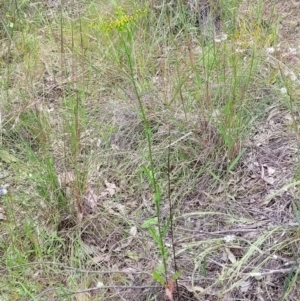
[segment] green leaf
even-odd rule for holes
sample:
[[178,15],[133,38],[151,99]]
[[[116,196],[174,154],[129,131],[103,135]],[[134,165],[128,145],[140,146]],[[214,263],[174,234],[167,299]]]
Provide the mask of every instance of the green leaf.
[[245,150],[244,148],[243,150],[241,150],[239,154],[237,156],[231,163],[227,169],[227,172],[229,172],[233,169],[240,159],[243,154],[244,154]]
[[154,177],[152,171],[148,169],[144,164],[142,167],[142,168],[146,176],[152,187],[153,189],[155,186]]
[[147,229],[154,225],[157,225],[158,221],[158,218],[156,217],[148,219],[146,221],[145,220],[141,226],[141,228],[146,229]]
[[168,218],[166,222],[163,226],[162,231],[162,236],[164,237],[169,229],[170,223],[170,218]]
[[300,213],[298,209],[296,204],[294,203],[296,202],[292,202],[292,206],[296,220],[298,224],[299,226],[300,224]]
[[172,276],[172,280],[176,280],[181,276],[182,272],[180,271],[176,271],[174,275]]
[[15,156],[11,155],[8,151],[4,150],[0,150],[0,160],[6,163],[14,163],[19,161]]
[[149,230],[153,237],[156,242],[161,249],[161,240],[159,234],[156,230],[156,229],[151,226],[150,225]]
[[163,287],[165,283],[164,278],[157,270],[153,270],[155,271],[152,271],[152,274],[155,280],[161,284]]
[[156,206],[160,207],[161,203],[161,194],[160,189],[158,185],[156,185],[156,189],[154,197],[154,201],[156,205]]

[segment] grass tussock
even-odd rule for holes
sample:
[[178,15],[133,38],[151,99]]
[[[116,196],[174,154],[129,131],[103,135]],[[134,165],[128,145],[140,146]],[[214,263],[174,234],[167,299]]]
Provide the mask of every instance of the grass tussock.
[[[288,10],[283,1],[218,1],[199,1],[200,6],[191,6],[192,1],[149,2],[120,0],[116,1],[43,1],[3,2],[0,6],[0,86],[0,269],[2,276],[0,280],[1,300],[292,300],[298,300],[299,214],[298,194],[299,178],[298,157],[299,71],[293,62],[299,60],[299,45],[292,44],[291,22],[284,22]],[[296,21],[296,16],[291,13],[290,18]]]

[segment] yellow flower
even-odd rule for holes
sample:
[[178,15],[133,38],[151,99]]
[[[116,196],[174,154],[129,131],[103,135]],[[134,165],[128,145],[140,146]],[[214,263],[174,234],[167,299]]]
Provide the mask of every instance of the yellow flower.
[[142,9],[135,10],[132,14],[129,14],[125,12],[124,8],[120,7],[118,7],[114,13],[114,17],[109,19],[101,24],[97,26],[97,23],[92,23],[90,26],[93,28],[98,28],[103,31],[106,32],[114,30],[122,31],[124,29],[128,26],[133,24],[142,16],[147,13],[147,9],[142,10]]

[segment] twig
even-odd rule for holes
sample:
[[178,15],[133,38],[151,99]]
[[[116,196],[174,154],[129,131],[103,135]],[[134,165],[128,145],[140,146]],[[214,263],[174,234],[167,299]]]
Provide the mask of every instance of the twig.
[[184,139],[192,134],[192,132],[190,132],[186,134],[181,137],[167,146],[166,148],[165,146],[165,149],[169,148],[174,145],[180,141]]
[[[161,286],[150,286],[152,285],[146,286],[119,286],[115,285],[117,286],[101,286],[93,287],[86,289],[79,290],[77,291],[73,291],[65,288],[65,289],[67,292],[68,293],[64,293],[57,296],[54,300],[56,300],[60,298],[76,294],[78,294],[90,292],[102,289],[112,289],[110,288],[117,289],[115,288],[124,289],[136,289],[155,288],[161,288]],[[59,287],[55,287],[57,288],[50,288],[45,290],[35,297],[35,298],[29,300],[32,301],[36,301],[48,293],[52,291],[54,291],[58,289],[62,289]]]
[[[56,265],[61,267],[67,270],[70,270],[82,273],[99,274],[107,274],[114,273],[133,274],[146,274],[152,276],[152,274],[148,272],[140,271],[125,271],[119,270],[121,271],[113,270],[109,270],[97,271],[85,269],[81,269],[68,266],[65,265],[60,263],[52,262],[33,262],[31,263],[27,263],[25,264],[12,266],[9,268],[10,270],[16,268],[23,266],[38,265]],[[2,268],[4,269],[0,269],[0,271],[9,270],[6,268]]]
[[[196,238],[198,238],[204,235],[209,235],[214,236],[214,235],[218,236],[219,235],[223,235],[229,233],[243,233],[259,231],[274,229],[279,227],[280,226],[276,225],[272,227],[268,226],[269,227],[259,227],[239,228],[231,229],[216,231],[212,232],[204,231],[198,231],[198,234],[193,236],[194,240]],[[297,223],[290,223],[288,224],[283,226],[285,231],[293,230],[295,229],[289,229],[289,227],[299,227],[299,224]],[[177,244],[191,239],[190,237],[187,237],[180,240],[176,241]]]
[[298,269],[300,267],[294,266],[293,267],[284,269],[276,269],[263,272],[256,272],[248,273],[244,273],[244,275],[247,275],[251,277],[257,277],[270,275],[275,274],[281,273],[286,274],[294,271]]
[[[173,205],[171,199],[171,177],[170,179],[171,162],[170,164],[171,150],[169,146],[168,151],[167,163],[168,169],[167,175],[168,177],[168,195],[169,209],[170,229],[171,238],[172,246],[172,252],[174,267],[175,273],[179,272],[177,264],[176,253],[174,239],[174,233],[173,214]],[[175,278],[175,282],[176,286],[177,296],[176,300],[181,300],[180,292],[177,278]],[[170,124],[169,127],[169,142],[171,141],[170,130]],[[171,143],[168,144],[171,145]],[[170,293],[173,294],[173,292]]]

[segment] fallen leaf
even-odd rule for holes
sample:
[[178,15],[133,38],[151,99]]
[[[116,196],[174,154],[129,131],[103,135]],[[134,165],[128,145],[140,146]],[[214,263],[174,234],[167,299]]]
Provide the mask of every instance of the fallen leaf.
[[83,213],[79,211],[77,211],[77,222],[80,224],[82,221],[83,217]]
[[203,293],[205,290],[203,287],[197,286],[183,286],[190,292],[198,292]]
[[81,294],[76,294],[75,299],[77,301],[87,301],[91,300],[90,298],[90,294],[88,293],[79,293]]
[[223,238],[224,240],[224,241],[228,243],[229,242],[231,242],[235,240],[236,239],[235,235],[227,235]]
[[136,236],[137,232],[137,228],[138,227],[134,226],[132,227],[131,227],[130,231],[130,235],[135,236]]
[[1,212],[0,213],[0,220],[6,220],[6,219],[5,215]]
[[114,195],[117,189],[117,187],[114,183],[110,183],[107,181],[105,181],[105,184],[107,188],[106,187],[106,191],[108,191],[109,195],[112,196]]
[[104,190],[104,191],[100,193],[100,197],[105,197],[109,195],[108,191]]
[[121,271],[126,274],[126,278],[127,276],[130,280],[134,281],[135,279],[135,272],[137,272],[137,269],[129,267],[125,268],[124,267]]
[[92,258],[89,262],[89,264],[97,264],[101,262],[109,262],[110,260],[110,255],[104,254],[106,255],[99,255]]
[[275,181],[273,177],[269,177],[265,176],[264,168],[262,165],[261,170],[261,178],[267,183],[271,185],[273,185]]
[[140,260],[140,255],[133,251],[130,251],[130,250],[126,252],[126,258],[129,258],[137,262],[138,262],[139,258]]
[[122,216],[126,215],[126,209],[127,207],[125,205],[119,204],[113,201],[109,200],[102,202],[102,206],[107,210],[107,213],[119,216],[124,215]]
[[228,256],[226,252],[222,252],[221,260],[224,262],[227,262],[228,258]]
[[251,281],[249,280],[245,281],[242,281],[239,285],[241,292],[245,293],[246,292],[248,291],[251,286]]
[[125,215],[126,213],[126,206],[121,204],[116,204],[116,207],[115,207],[121,214]]
[[11,155],[8,151],[4,150],[0,150],[0,160],[5,162],[6,163],[12,163],[20,161],[15,157],[16,156]]
[[86,254],[90,255],[91,256],[95,255],[93,254],[98,254],[98,248],[92,244],[84,243],[82,243],[82,248]]
[[228,258],[231,263],[235,263],[236,262],[236,258],[232,252],[231,252],[229,248],[225,248],[225,250],[227,254]]
[[100,281],[98,281],[96,286],[99,288],[103,287],[104,285],[104,283]]
[[96,146],[99,148],[101,145],[102,141],[99,137],[97,140],[96,138]]
[[275,169],[275,168],[267,166],[268,175],[270,176],[274,174],[276,170]]
[[85,209],[85,213],[86,213],[90,214],[95,213],[97,206],[98,199],[97,196],[92,189],[90,185],[87,185],[86,192],[84,196],[84,204],[83,204]]
[[114,248],[114,252],[120,252],[124,249],[131,245],[134,238],[132,237],[128,237],[127,241],[123,243],[120,244],[122,245],[118,246],[120,247]]
[[75,180],[75,175],[74,171],[68,171],[70,172],[65,172],[61,173],[57,176],[58,182],[60,187],[63,187],[72,182]]
[[117,186],[113,183],[111,183],[106,180],[105,183],[106,188],[105,189],[104,191],[100,193],[100,196],[103,197],[109,196],[111,197],[115,194],[117,190]]
[[244,253],[243,249],[241,247],[237,246],[235,247],[230,247],[230,251],[234,254],[235,257],[239,258],[243,257]]

